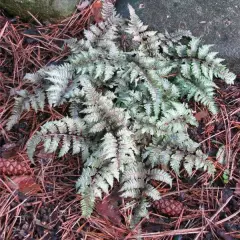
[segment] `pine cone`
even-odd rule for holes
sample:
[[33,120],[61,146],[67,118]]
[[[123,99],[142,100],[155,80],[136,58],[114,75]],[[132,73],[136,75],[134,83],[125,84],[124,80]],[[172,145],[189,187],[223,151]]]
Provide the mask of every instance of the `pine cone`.
[[157,210],[159,213],[164,214],[170,216],[175,216],[175,217],[180,215],[184,207],[182,203],[178,201],[170,199],[161,199],[159,200],[154,202],[153,205]]
[[18,161],[13,160],[9,159],[0,158],[0,175],[14,176],[21,175],[27,175],[31,173],[31,170],[29,166],[26,162]]

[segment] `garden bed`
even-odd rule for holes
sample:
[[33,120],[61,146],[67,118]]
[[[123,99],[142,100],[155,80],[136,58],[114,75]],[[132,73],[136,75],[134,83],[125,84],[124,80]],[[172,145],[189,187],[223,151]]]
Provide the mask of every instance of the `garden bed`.
[[[174,180],[172,189],[163,184],[160,190],[163,198],[183,203],[183,208],[180,215],[170,217],[151,206],[149,219],[145,218],[134,228],[130,230],[129,221],[130,212],[125,210],[125,202],[113,193],[101,203],[97,203],[93,216],[87,220],[81,217],[80,204],[80,195],[76,194],[75,183],[78,178],[82,166],[80,158],[67,155],[61,159],[56,160],[54,154],[37,153],[35,165],[31,164],[26,155],[26,142],[32,136],[39,126],[47,121],[59,119],[66,114],[66,106],[52,109],[48,108],[37,114],[32,110],[24,114],[18,123],[10,131],[6,131],[6,123],[11,114],[16,90],[32,88],[30,84],[25,84],[22,79],[26,73],[33,72],[46,65],[61,63],[69,53],[68,47],[63,47],[63,40],[74,37],[81,38],[83,29],[88,27],[95,17],[93,9],[94,5],[58,24],[43,25],[34,18],[32,23],[24,23],[16,18],[6,18],[2,12],[0,19],[0,60],[1,64],[0,75],[0,158],[26,162],[30,168],[31,173],[27,175],[27,179],[21,179],[22,176],[7,176],[3,170],[0,180],[0,238],[5,239],[107,239],[134,239],[138,238],[148,239],[240,239],[240,162],[240,80],[236,80],[235,85],[228,86],[219,80],[215,81],[219,87],[215,98],[219,106],[220,110],[218,114],[213,116],[202,106],[192,103],[192,108],[199,124],[199,128],[191,128],[189,132],[191,137],[196,141],[202,143],[202,149],[215,163],[217,171],[211,183],[207,173],[200,173],[193,175],[191,179],[185,174],[180,179],[172,171],[171,174]],[[216,154],[223,145],[226,150],[225,167],[216,161]],[[143,231],[138,230],[141,223]]]

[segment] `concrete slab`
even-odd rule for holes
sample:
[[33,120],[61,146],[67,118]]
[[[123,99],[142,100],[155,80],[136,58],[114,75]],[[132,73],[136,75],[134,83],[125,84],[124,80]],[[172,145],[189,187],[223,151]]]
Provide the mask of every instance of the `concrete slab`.
[[153,29],[163,32],[165,29],[171,32],[180,29],[190,30],[195,36],[203,36],[204,43],[211,44],[215,44],[214,50],[218,51],[221,57],[227,59],[227,64],[233,72],[240,74],[240,0],[118,0],[116,5],[118,12],[124,16],[128,16],[127,4],[130,3],[136,10],[139,16],[145,24],[149,25]]

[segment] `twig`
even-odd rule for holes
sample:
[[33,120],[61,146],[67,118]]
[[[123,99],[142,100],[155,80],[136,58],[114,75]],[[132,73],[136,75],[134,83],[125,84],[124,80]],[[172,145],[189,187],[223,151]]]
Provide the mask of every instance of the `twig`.
[[27,11],[30,16],[41,26],[43,26],[41,22],[29,11]]
[[236,216],[240,213],[240,208],[238,211],[227,217],[215,223],[215,225],[218,225],[230,220],[231,219]]
[[[170,236],[181,235],[185,235],[198,233],[201,229],[201,227],[199,227],[197,228],[181,229],[168,231],[152,233],[148,233],[132,236],[135,237],[151,237],[156,238]],[[206,233],[206,231],[203,232]]]
[[7,22],[6,22],[0,33],[0,41],[2,37],[3,36],[4,32],[7,27],[9,23]]
[[217,216],[224,208],[230,201],[232,199],[233,195],[229,197],[226,201],[219,209],[209,220],[209,221],[206,225],[201,228],[201,230],[194,239],[195,240],[199,239],[199,238],[204,231],[209,225]]

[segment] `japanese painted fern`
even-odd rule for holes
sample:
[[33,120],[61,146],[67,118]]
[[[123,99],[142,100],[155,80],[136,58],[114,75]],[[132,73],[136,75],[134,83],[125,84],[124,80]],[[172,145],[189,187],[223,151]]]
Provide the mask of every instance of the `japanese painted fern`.
[[134,199],[135,213],[136,219],[145,216],[151,199],[156,200],[160,198],[159,191],[151,184],[151,180],[161,181],[172,186],[172,177],[159,166],[169,166],[179,175],[182,166],[191,177],[193,169],[202,169],[214,174],[214,166],[200,149],[198,144],[191,140],[187,132],[188,125],[196,126],[197,122],[187,104],[181,102],[182,97],[188,100],[192,99],[208,107],[212,113],[217,113],[217,107],[214,101],[214,91],[217,87],[213,80],[215,76],[222,79],[228,84],[232,84],[236,76],[220,63],[224,60],[216,57],[216,52],[210,52],[211,45],[200,45],[200,39],[192,36],[189,32],[181,31],[171,34],[167,33],[163,34],[153,31],[148,31],[136,14],[133,8],[129,5],[130,19],[127,25],[115,11],[113,6],[109,3],[104,5],[102,14],[104,21],[92,26],[84,32],[86,38],[79,40],[73,39],[66,41],[72,53],[63,65],[46,67],[33,74],[27,74],[25,79],[32,83],[34,91],[20,90],[12,113],[7,126],[8,130],[17,122],[22,112],[32,107],[35,111],[41,110],[47,104],[53,107],[59,106],[65,103],[69,103],[69,115],[60,120],[45,123],[37,133],[28,142],[27,149],[29,157],[33,159],[35,149],[39,143],[43,142],[45,151],[50,153],[58,150],[59,158],[69,152],[73,154],[80,154],[84,165],[79,179],[76,184],[77,189],[82,197],[81,203],[83,216],[89,217],[93,211],[96,198],[101,198],[113,188],[115,183],[119,181],[121,197]]

